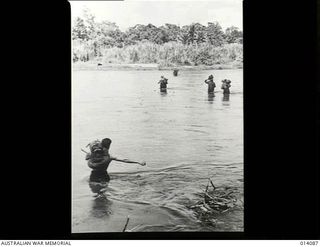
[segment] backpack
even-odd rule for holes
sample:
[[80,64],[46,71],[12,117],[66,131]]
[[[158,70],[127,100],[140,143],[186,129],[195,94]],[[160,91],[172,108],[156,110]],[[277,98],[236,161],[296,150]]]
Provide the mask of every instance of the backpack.
[[93,154],[102,154],[103,152],[103,148],[100,141],[98,140],[96,140],[92,142],[87,145],[87,148],[89,145],[90,151]]

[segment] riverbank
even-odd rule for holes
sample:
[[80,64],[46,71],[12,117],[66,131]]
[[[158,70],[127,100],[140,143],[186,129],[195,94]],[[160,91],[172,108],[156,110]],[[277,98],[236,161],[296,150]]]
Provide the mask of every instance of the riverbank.
[[192,71],[201,70],[211,70],[234,69],[242,69],[243,67],[243,63],[218,64],[209,66],[204,65],[190,66],[182,66],[182,65],[166,67],[165,66],[161,66],[157,64],[124,64],[108,63],[100,65],[99,66],[97,62],[92,63],[88,62],[76,62],[72,64],[72,69],[75,70],[170,70],[177,69],[182,71],[189,70],[194,70]]

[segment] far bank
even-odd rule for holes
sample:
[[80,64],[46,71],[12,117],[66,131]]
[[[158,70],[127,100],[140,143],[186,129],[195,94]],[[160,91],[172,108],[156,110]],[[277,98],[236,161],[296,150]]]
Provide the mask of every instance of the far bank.
[[72,70],[76,71],[81,70],[137,70],[173,70],[175,69],[183,71],[190,70],[196,71],[197,70],[211,70],[234,69],[243,69],[243,63],[218,64],[208,66],[204,65],[191,66],[191,65],[186,66],[182,65],[172,66],[163,66],[156,64],[120,64],[110,63],[102,64],[104,63],[82,62],[76,62],[72,64]]

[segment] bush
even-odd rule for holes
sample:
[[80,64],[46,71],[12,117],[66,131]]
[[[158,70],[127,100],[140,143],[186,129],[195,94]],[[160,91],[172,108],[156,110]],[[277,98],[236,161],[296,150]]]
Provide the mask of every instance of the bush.
[[162,45],[153,43],[149,41],[143,41],[136,44],[125,46],[121,48],[115,47],[111,47],[101,48],[98,53],[100,55],[95,57],[97,51],[92,48],[93,46],[89,43],[74,42],[73,47],[73,61],[86,61],[99,58],[101,56],[102,61],[106,63],[156,63],[163,66],[188,65],[204,65],[223,64],[236,61],[238,62],[242,62],[243,52],[241,44],[233,43],[235,44],[226,44],[218,47],[205,43],[193,45],[187,45],[177,42],[168,42]]

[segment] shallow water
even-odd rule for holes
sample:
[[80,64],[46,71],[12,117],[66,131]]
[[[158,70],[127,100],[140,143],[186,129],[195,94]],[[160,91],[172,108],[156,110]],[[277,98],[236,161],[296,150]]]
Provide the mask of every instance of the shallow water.
[[[107,232],[122,231],[128,215],[130,219],[127,228],[136,231],[243,231],[243,210],[236,209],[219,216],[218,225],[210,226],[202,224],[188,206],[199,200],[197,194],[206,186],[208,178],[211,178],[215,186],[228,186],[237,189],[240,193],[239,197],[243,201],[243,109],[242,70],[209,70],[205,71],[179,71],[178,77],[174,77],[171,71],[74,71],[72,83],[72,205],[72,232]],[[113,161],[110,165],[108,171],[111,179],[109,183],[88,183],[91,169],[87,167],[84,153],[80,151],[92,140],[106,138],[112,139],[110,153],[116,157],[148,162],[146,167],[135,164],[127,164]],[[215,96],[208,95],[204,80],[212,73],[217,86]],[[232,81],[230,98],[223,97],[220,87],[221,80],[226,78]],[[157,83],[162,75],[169,79],[167,93],[161,93]],[[96,192],[102,188],[105,190],[104,196],[97,196]]]

